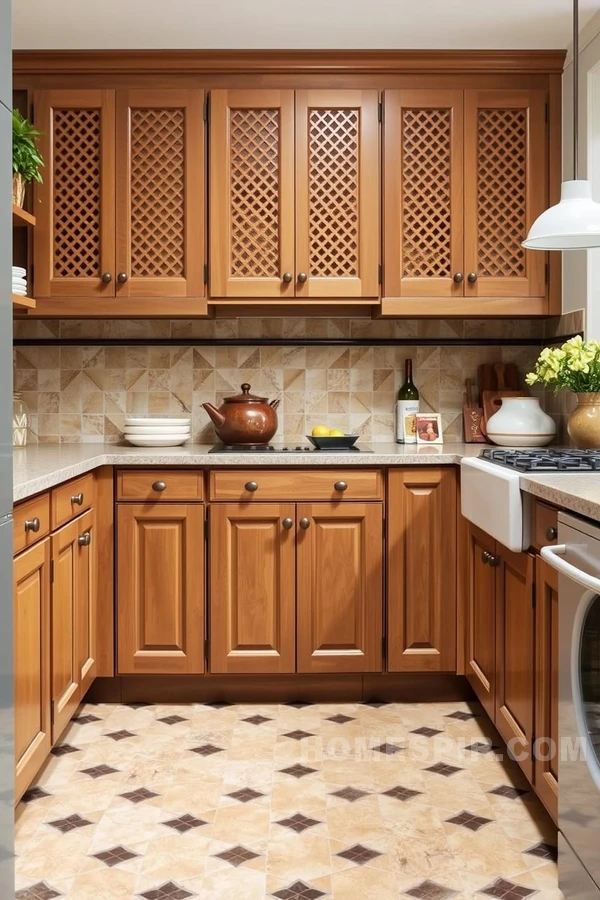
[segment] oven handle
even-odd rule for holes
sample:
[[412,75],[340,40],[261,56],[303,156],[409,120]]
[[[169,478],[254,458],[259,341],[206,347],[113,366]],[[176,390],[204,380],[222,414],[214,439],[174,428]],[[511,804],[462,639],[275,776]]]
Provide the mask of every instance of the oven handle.
[[585,572],[568,562],[562,558],[567,552],[567,544],[560,544],[558,545],[545,546],[541,548],[541,556],[550,566],[579,584],[596,593],[600,593],[600,579]]

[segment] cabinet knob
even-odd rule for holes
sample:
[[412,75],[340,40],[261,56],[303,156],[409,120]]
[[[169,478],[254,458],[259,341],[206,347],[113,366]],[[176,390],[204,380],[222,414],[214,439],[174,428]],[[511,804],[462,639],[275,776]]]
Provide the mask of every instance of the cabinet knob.
[[292,273],[286,272],[283,276],[283,282],[287,284],[291,283],[293,278]]
[[283,527],[287,530],[291,529],[293,526],[293,521],[291,518],[287,517],[283,519],[282,523]]
[[30,520],[25,520],[24,524],[24,528],[25,532],[31,532],[35,533],[39,532],[40,528],[40,518],[36,517]]
[[78,546],[89,546],[91,543],[91,536],[90,532],[86,532],[78,537]]
[[128,276],[126,272],[122,272],[117,275],[117,279],[118,283],[123,284],[127,282],[128,278]]
[[249,491],[250,492],[256,492],[258,489],[258,483],[254,481],[250,481],[245,484],[245,490]]
[[308,518],[304,517],[300,519],[299,523],[301,528],[305,530],[309,528],[310,526],[310,521]]
[[482,562],[483,564],[487,564],[489,563],[490,555],[488,551],[483,551],[481,556]]
[[108,284],[112,281],[112,277],[111,273],[107,272],[106,272],[101,275],[101,280],[104,284]]
[[456,272],[453,277],[453,281],[457,284],[458,284],[462,283],[464,279],[464,275],[460,272]]
[[476,272],[472,272],[468,274],[467,279],[470,284],[474,284],[477,280],[478,277]]
[[494,568],[499,566],[501,561],[501,559],[498,555],[488,554],[489,559],[488,560],[489,565]]
[[303,283],[307,282],[307,274],[301,271],[298,275],[298,282]]
[[345,482],[343,481],[339,481],[334,484],[334,489],[338,492],[343,492],[347,490],[348,486],[349,485]]
[[84,494],[80,492],[80,493],[71,496],[71,504],[74,505],[79,505],[79,506],[83,505],[84,499]]
[[546,537],[549,541],[553,541],[557,539],[558,533],[557,529],[553,526],[549,526],[546,531]]
[[167,484],[163,481],[157,481],[152,484],[152,489],[157,492],[162,492],[166,490]]

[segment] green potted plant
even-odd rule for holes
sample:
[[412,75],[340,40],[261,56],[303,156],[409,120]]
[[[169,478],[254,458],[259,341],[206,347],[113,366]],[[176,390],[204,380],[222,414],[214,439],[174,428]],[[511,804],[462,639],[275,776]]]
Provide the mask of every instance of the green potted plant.
[[23,206],[26,184],[33,181],[42,182],[40,169],[45,164],[37,148],[37,138],[42,134],[15,108],[12,117],[13,143],[13,201],[19,208]]

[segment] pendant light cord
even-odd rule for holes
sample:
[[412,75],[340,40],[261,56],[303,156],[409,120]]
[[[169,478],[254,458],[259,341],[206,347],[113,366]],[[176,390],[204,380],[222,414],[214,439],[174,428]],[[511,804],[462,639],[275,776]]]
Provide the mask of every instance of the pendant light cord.
[[579,123],[579,0],[573,0],[573,168],[574,180],[578,179],[579,164],[578,163],[578,151],[579,141],[578,137]]

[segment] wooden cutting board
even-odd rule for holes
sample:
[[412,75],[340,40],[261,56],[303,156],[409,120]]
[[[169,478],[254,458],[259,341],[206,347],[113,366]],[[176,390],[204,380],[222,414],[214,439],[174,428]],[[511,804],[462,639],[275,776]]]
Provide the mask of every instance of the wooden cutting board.
[[513,363],[500,363],[481,364],[478,369],[478,384],[480,392],[500,390],[506,389],[519,391],[521,387],[520,375],[517,365]]
[[485,442],[486,438],[482,431],[481,427],[483,414],[483,408],[473,406],[472,389],[471,379],[466,379],[466,405],[463,410],[465,443]]

